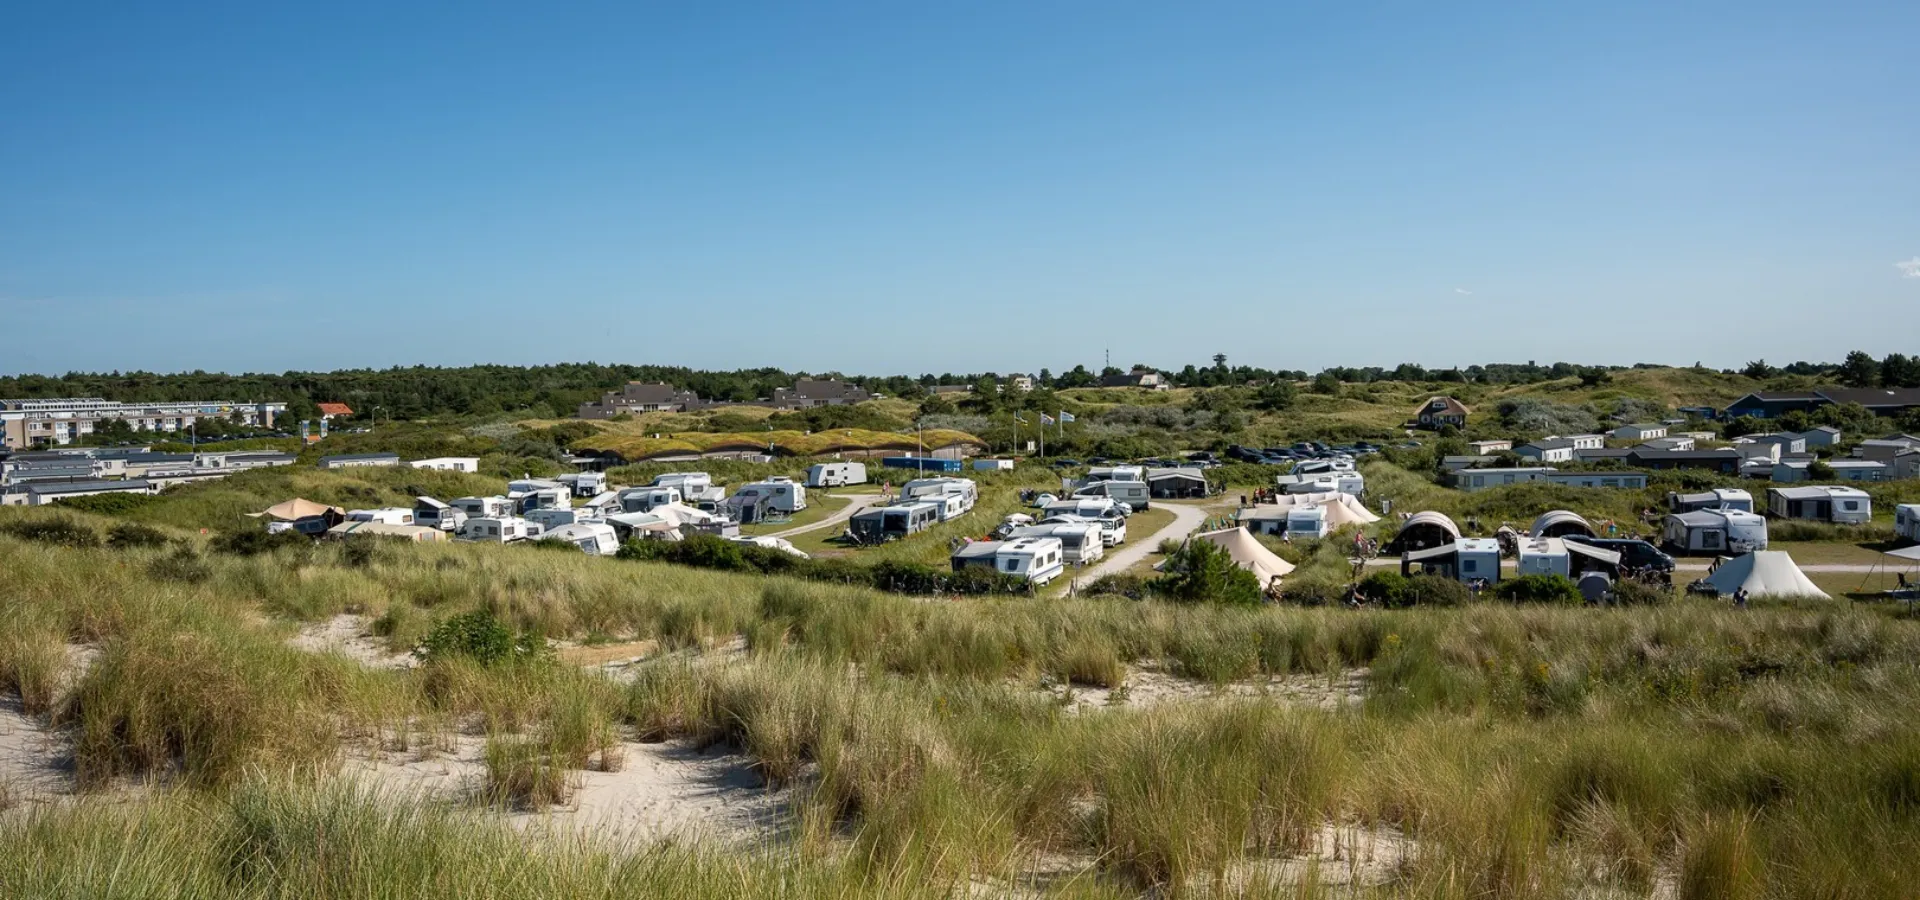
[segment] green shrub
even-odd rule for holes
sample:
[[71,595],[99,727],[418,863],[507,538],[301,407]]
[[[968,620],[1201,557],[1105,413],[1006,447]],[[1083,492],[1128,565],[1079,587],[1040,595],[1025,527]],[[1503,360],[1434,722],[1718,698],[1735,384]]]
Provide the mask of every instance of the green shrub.
[[536,658],[544,653],[544,641],[527,633],[517,635],[487,610],[481,609],[444,619],[432,629],[416,651],[417,657],[430,661],[438,659],[468,658],[485,666],[512,659]]
[[1634,579],[1622,579],[1613,586],[1613,604],[1624,606],[1647,606],[1664,604],[1673,600],[1673,591],[1671,587],[1645,583]]
[[1090,596],[1117,596],[1139,601],[1149,596],[1151,589],[1149,579],[1134,575],[1120,573],[1103,576],[1093,581],[1081,589],[1081,593]]
[[55,505],[90,513],[116,516],[131,513],[154,502],[157,498],[153,495],[119,492],[66,498],[55,501]]
[[163,547],[170,543],[168,536],[158,529],[135,522],[122,522],[112,527],[107,534],[107,545],[116,549]]
[[1516,603],[1541,604],[1562,604],[1579,605],[1585,602],[1575,583],[1567,577],[1558,575],[1527,575],[1503,581],[1495,588],[1495,595],[1500,599]]
[[1208,541],[1192,540],[1178,552],[1168,557],[1164,574],[1151,582],[1152,589],[1160,595],[1179,602],[1214,602],[1235,605],[1258,605],[1264,598],[1263,586],[1252,572],[1240,567],[1225,549]]
[[187,584],[202,584],[212,576],[212,567],[190,546],[184,544],[175,548],[173,552],[155,558],[148,563],[147,572],[156,579]]
[[1414,604],[1410,594],[1410,579],[1395,571],[1383,570],[1370,574],[1359,583],[1359,590],[1366,598],[1387,608],[1403,608]]
[[1466,585],[1456,579],[1434,575],[1418,575],[1409,578],[1405,596],[1409,606],[1442,607],[1455,607],[1464,605],[1471,601],[1471,594]]
[[311,549],[313,539],[292,530],[270,533],[256,528],[222,533],[209,541],[208,546],[213,551],[230,555],[247,557],[270,553],[278,549],[292,547],[306,549]]
[[45,519],[34,519],[11,522],[0,527],[0,531],[17,538],[33,542],[78,548],[98,547],[101,543],[99,535],[91,528],[75,520],[63,516]]

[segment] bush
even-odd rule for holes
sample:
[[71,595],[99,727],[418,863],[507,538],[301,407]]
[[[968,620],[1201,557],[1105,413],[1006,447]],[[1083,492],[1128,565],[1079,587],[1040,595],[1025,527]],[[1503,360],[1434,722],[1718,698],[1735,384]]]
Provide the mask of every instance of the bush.
[[147,571],[153,577],[159,580],[190,584],[205,583],[212,575],[212,569],[192,547],[183,544],[177,547],[172,553],[155,558],[148,564]]
[[107,536],[107,546],[118,549],[163,547],[170,543],[168,536],[158,529],[134,522],[123,522],[110,529]]
[[291,547],[311,549],[312,540],[306,536],[292,530],[275,533],[252,529],[222,533],[208,543],[210,550],[230,555],[248,557],[269,553],[282,548]]
[[545,652],[544,641],[527,633],[516,635],[487,610],[481,609],[443,620],[432,629],[415,652],[416,656],[427,661],[460,657],[471,659],[484,666],[512,659],[536,658]]
[[1110,595],[1123,597],[1134,600],[1144,600],[1150,593],[1150,580],[1134,575],[1121,573],[1103,576],[1088,584],[1081,592],[1087,595],[1092,596]]
[[1613,586],[1613,604],[1623,606],[1641,606],[1660,605],[1672,601],[1673,591],[1671,587],[1655,585],[1632,579],[1622,579]]
[[154,495],[117,492],[111,493],[65,498],[55,501],[55,505],[84,512],[105,515],[124,515],[151,504],[155,499]]
[[1582,605],[1585,601],[1575,583],[1567,577],[1558,575],[1526,575],[1501,582],[1495,589],[1495,594],[1499,599],[1519,603]]
[[96,547],[100,545],[100,536],[91,528],[65,516],[55,518],[17,521],[0,526],[0,532],[27,541],[77,548]]
[[1413,604],[1409,594],[1409,579],[1395,571],[1376,571],[1361,581],[1359,585],[1360,592],[1371,601],[1388,608],[1403,608]]
[[1165,574],[1153,580],[1151,586],[1155,592],[1170,599],[1183,602],[1214,602],[1238,605],[1257,605],[1263,601],[1264,587],[1253,573],[1240,567],[1225,549],[1208,541],[1192,540],[1178,552],[1168,557],[1165,567]]

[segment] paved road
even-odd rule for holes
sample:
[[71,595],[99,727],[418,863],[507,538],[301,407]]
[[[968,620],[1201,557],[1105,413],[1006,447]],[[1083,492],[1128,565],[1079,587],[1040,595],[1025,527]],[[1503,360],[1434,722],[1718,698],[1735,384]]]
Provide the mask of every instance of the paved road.
[[839,510],[822,520],[803,526],[775,533],[769,536],[783,539],[831,527],[845,522],[860,511],[881,498],[881,494],[856,494],[847,496],[848,502]]
[[1160,506],[1174,512],[1174,521],[1153,534],[1145,536],[1133,534],[1130,528],[1127,542],[1107,553],[1099,563],[1074,577],[1073,583],[1077,589],[1100,577],[1125,571],[1143,560],[1156,549],[1162,540],[1183,538],[1198,529],[1208,519],[1209,513],[1203,506],[1163,501]]

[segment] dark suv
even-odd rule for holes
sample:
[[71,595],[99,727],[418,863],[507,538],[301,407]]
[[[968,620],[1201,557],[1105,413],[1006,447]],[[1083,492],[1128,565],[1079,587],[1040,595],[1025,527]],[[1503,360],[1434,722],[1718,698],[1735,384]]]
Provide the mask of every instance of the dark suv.
[[1590,538],[1570,534],[1566,539],[1621,554],[1621,566],[1637,569],[1650,569],[1665,572],[1673,572],[1675,564],[1674,559],[1647,541],[1636,539],[1622,539]]

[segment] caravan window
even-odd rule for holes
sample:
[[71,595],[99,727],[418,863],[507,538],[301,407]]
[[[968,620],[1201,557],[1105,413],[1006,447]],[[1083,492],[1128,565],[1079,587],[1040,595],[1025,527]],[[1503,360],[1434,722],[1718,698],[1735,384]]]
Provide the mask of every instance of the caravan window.
[[1466,573],[1472,573],[1477,571],[1477,560],[1469,559],[1461,560],[1461,570]]
[[1843,502],[1842,508],[1847,511],[1858,511],[1858,502],[1849,500]]
[[1018,567],[1016,561],[1012,559],[1004,560],[1004,571],[1011,573],[1016,572]]

